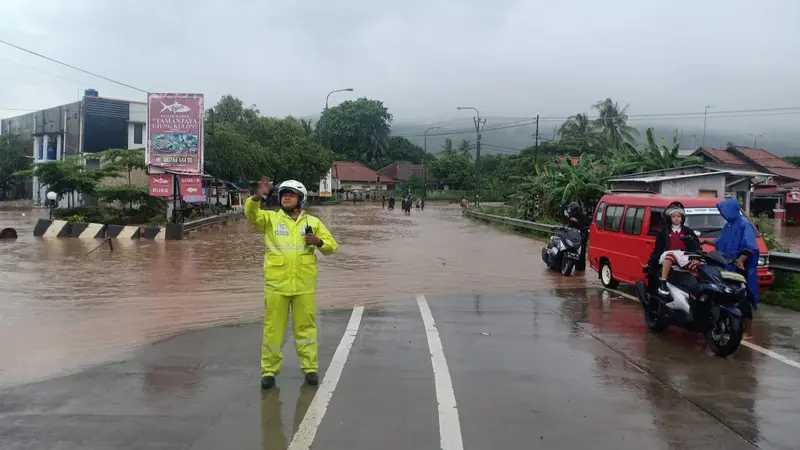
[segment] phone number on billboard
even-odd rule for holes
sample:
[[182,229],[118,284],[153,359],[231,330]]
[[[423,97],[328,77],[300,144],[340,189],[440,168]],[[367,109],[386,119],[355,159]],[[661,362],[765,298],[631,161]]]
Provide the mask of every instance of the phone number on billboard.
[[155,160],[156,163],[193,163],[193,157],[156,157]]

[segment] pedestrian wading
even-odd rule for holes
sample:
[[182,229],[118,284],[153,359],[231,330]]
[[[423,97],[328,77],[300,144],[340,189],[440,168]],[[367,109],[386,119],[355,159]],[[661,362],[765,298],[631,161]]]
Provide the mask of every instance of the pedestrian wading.
[[18,235],[15,229],[11,228],[6,228],[1,231],[0,232],[0,239],[14,239],[18,238]]
[[261,200],[273,190],[273,184],[263,176],[254,195],[246,200],[244,208],[245,217],[259,231],[263,233],[266,246],[264,262],[265,290],[265,314],[261,358],[261,385],[264,390],[275,386],[275,378],[279,374],[283,358],[282,348],[290,307],[293,315],[293,332],[296,350],[307,384],[318,385],[318,354],[315,293],[317,280],[316,251],[328,256],[337,250],[338,244],[323,223],[303,210],[308,194],[303,184],[293,180],[284,181],[278,188],[281,209],[277,211],[261,210]]

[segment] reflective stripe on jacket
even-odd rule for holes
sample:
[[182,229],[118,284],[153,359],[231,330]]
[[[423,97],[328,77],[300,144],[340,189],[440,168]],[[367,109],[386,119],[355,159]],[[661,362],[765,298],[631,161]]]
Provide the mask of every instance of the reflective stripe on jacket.
[[259,203],[249,198],[245,201],[244,214],[253,227],[264,234],[266,248],[264,264],[265,288],[267,292],[273,292],[289,296],[314,293],[316,288],[317,274],[315,246],[305,244],[305,233],[307,225],[311,227],[314,234],[322,240],[323,244],[319,249],[322,254],[329,255],[337,250],[338,244],[323,223],[317,218],[308,214],[304,210],[295,221],[282,210],[276,211],[262,210]]

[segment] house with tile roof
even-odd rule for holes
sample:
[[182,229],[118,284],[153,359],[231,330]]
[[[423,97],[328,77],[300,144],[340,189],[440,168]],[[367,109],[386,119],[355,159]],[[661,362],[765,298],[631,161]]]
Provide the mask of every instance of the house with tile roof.
[[764,213],[778,220],[791,219],[796,223],[800,223],[800,201],[795,200],[800,196],[800,168],[763,149],[735,146],[729,146],[721,149],[699,147],[692,155],[702,158],[705,162],[705,166],[712,168],[746,170],[768,173],[771,177],[759,180],[754,180],[752,192],[752,203],[751,208],[754,214]]
[[386,191],[388,186],[394,183],[394,178],[380,174],[366,166],[357,162],[335,161],[331,171],[331,179],[333,192],[349,197],[353,194],[360,197],[370,194],[375,195],[382,191]]
[[396,181],[407,181],[414,175],[425,180],[429,189],[448,190],[447,186],[442,185],[440,180],[430,171],[426,165],[422,164],[416,164],[406,161],[396,161],[391,164],[379,170],[378,173],[384,176],[387,176],[395,180],[389,188],[394,190]]

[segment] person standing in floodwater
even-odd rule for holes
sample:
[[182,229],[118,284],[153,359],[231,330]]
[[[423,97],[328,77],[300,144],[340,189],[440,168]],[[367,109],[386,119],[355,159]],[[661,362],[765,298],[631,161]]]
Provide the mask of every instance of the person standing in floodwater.
[[246,200],[244,208],[245,217],[255,229],[263,233],[266,246],[264,267],[265,289],[265,312],[261,359],[261,388],[268,389],[273,388],[283,360],[282,348],[290,307],[293,315],[293,332],[296,350],[306,382],[310,385],[318,385],[318,354],[315,293],[317,279],[316,250],[327,256],[337,251],[338,244],[321,220],[306,213],[303,209],[308,195],[304,184],[294,180],[283,181],[277,190],[282,208],[278,211],[261,210],[260,201],[272,191],[273,185],[266,177],[262,177],[254,195]]
[[382,198],[382,208],[385,209],[386,207],[386,198],[384,195]]

